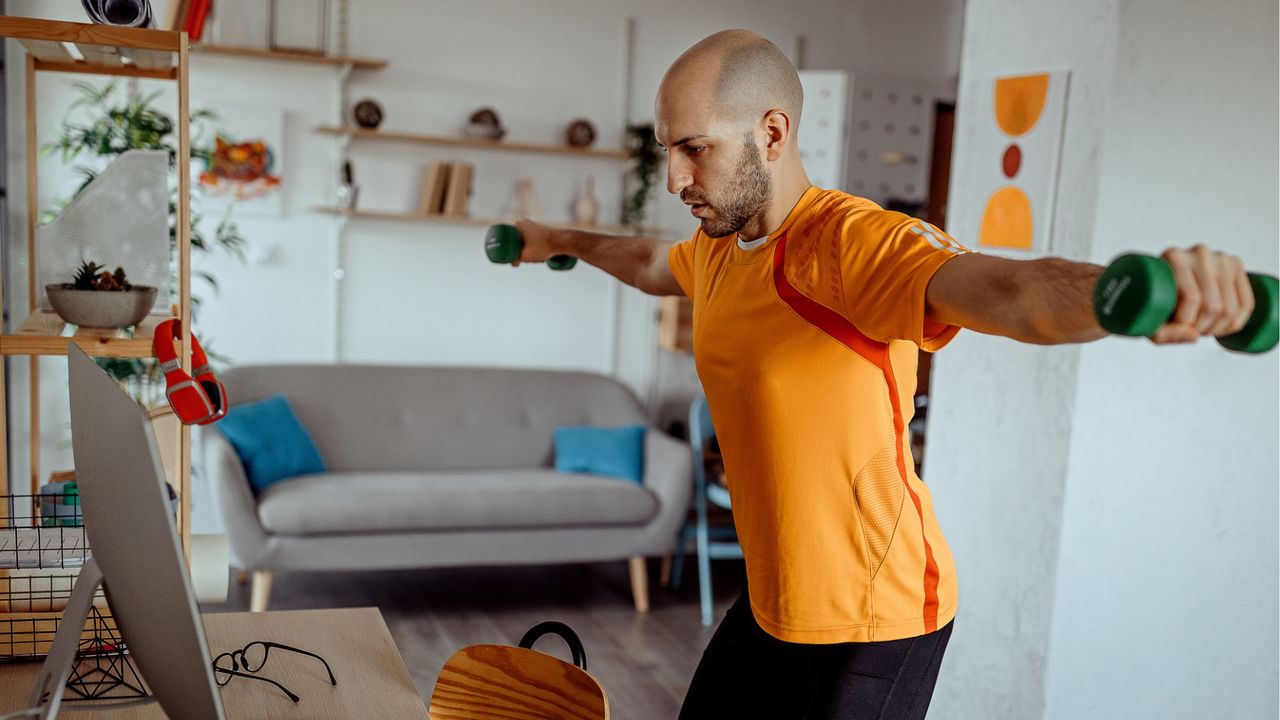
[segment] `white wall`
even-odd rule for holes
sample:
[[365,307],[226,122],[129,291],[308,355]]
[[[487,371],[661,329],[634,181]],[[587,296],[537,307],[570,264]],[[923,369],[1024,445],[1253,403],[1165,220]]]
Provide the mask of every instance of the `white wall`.
[[[1071,347],[1040,348],[965,331],[933,360],[924,477],[930,485],[942,529],[949,540],[958,569],[961,599],[955,630],[938,684],[934,713],[940,718],[1034,718],[1042,715],[1062,497],[1067,468],[1079,350]],[[1088,260],[1094,223],[1105,101],[1109,88],[1115,37],[1116,0],[1065,3],[1010,0],[970,0],[967,7],[952,173],[953,181],[980,159],[968,150],[977,128],[964,98],[971,88],[1000,74],[1062,68],[1072,70],[1054,235],[1059,254]],[[952,202],[948,210],[949,231],[964,243],[978,236],[973,210],[963,211]]]
[[[1252,359],[1228,354],[1209,341],[1190,348],[1155,348],[1140,340],[1109,339],[1081,348],[1032,348],[967,332],[935,358],[925,473],[960,570],[961,607],[931,718],[1179,718],[1276,716],[1277,590],[1277,353]],[[1054,254],[1102,263],[1124,250],[1153,252],[1203,241],[1241,255],[1253,269],[1276,272],[1276,10],[1267,0],[1209,4],[1114,0],[1069,3],[971,0],[966,15],[953,178],[978,159],[965,141],[975,130],[965,88],[1009,72],[1067,68],[1072,72],[1054,229]],[[962,239],[976,237],[976,229],[953,204],[950,230]]]
[[[1249,357],[1225,352],[1213,341],[1171,350],[1145,343],[1116,341],[1087,346],[1081,353],[1065,498],[1047,693],[1047,718],[1115,717],[1180,719],[1277,717],[1278,552],[1278,353]],[[1124,251],[1160,252],[1167,247],[1203,243],[1238,254],[1250,269],[1277,273],[1278,140],[1277,4],[1272,0],[1222,0],[1213,4],[1126,0],[1120,4],[1116,70],[1100,177],[1097,221],[1092,259],[1102,263]]]

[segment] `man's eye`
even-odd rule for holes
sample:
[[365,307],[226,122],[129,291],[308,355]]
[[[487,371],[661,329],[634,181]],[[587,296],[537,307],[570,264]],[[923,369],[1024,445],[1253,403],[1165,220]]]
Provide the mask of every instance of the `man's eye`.
[[701,154],[705,150],[707,146],[700,145],[696,146],[691,145],[687,146],[689,154],[694,155]]

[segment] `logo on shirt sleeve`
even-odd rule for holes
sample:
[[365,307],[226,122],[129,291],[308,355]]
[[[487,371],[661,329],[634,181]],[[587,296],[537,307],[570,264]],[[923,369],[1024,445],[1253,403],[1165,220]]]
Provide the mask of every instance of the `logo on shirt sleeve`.
[[969,250],[941,231],[927,223],[922,223],[918,225],[914,225],[909,229],[912,233],[925,239],[935,248],[955,254],[961,254],[969,252]]

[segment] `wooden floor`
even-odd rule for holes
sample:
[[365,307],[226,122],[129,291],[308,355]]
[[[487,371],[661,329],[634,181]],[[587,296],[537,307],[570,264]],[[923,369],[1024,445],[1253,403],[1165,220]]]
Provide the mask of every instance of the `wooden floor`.
[[[686,581],[679,592],[657,586],[657,561],[651,562],[651,611],[645,615],[636,614],[632,605],[626,561],[616,563],[556,566],[440,569],[358,573],[283,573],[275,576],[270,609],[376,606],[381,611],[424,702],[429,698],[438,672],[450,655],[465,645],[485,643],[515,644],[527,629],[542,620],[560,620],[574,629],[584,642],[589,670],[608,692],[614,720],[665,720],[675,717],[699,657],[714,628],[704,628],[699,621],[696,569],[691,561],[686,564]],[[716,623],[744,584],[741,561],[713,562]],[[227,604],[201,606],[204,612],[247,610],[249,589],[233,582]],[[569,660],[565,644],[554,636],[541,639],[536,648]]]

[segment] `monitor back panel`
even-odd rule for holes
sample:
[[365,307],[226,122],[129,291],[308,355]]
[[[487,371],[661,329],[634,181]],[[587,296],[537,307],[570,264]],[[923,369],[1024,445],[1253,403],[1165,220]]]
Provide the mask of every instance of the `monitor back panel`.
[[187,568],[180,545],[154,436],[144,410],[122,390],[121,386],[72,343],[68,356],[74,461],[90,551],[103,572],[108,602],[135,664],[167,715],[174,720],[220,720],[225,717],[211,669],[211,660]]

